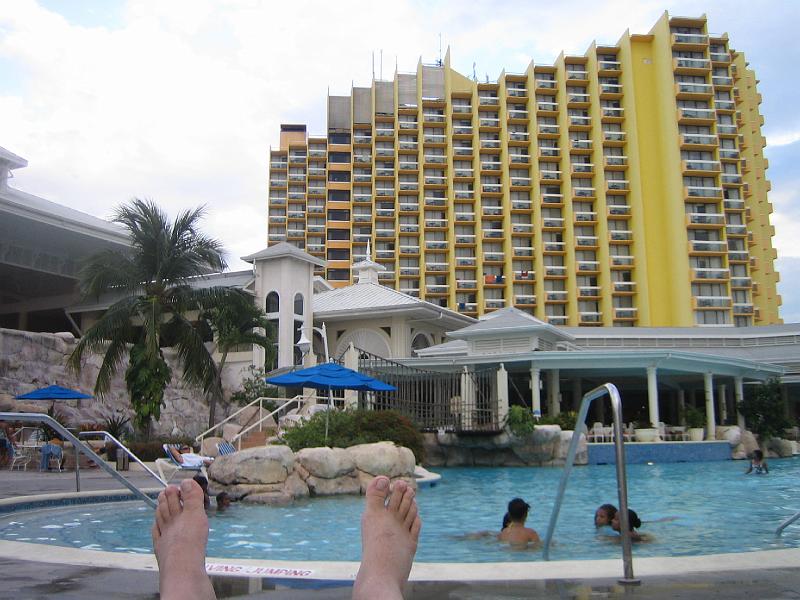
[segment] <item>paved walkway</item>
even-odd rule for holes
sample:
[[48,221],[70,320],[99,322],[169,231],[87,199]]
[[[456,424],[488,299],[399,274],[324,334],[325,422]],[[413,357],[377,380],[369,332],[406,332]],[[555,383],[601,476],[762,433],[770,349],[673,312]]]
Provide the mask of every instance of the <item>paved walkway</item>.
[[[582,600],[609,598],[668,600],[710,599],[729,600],[800,600],[799,576],[796,570],[782,569],[762,569],[755,563],[750,571],[645,578],[641,587],[624,588],[612,580],[468,583],[419,583],[410,585],[406,599],[422,600],[494,598],[504,600],[528,599],[557,600],[569,599]],[[150,572],[79,566],[45,564],[0,557],[0,599],[48,599],[81,600],[86,598],[157,599],[157,574]],[[312,590],[276,588],[268,581],[237,578],[216,582],[218,597],[284,600],[346,599],[350,597],[351,589],[348,585]],[[0,498],[46,493],[75,492],[75,472],[55,473],[24,472],[1,470],[0,475]],[[82,491],[123,489],[113,478],[98,469],[81,471]],[[133,470],[127,473],[136,485],[154,488],[154,480],[145,471]]]

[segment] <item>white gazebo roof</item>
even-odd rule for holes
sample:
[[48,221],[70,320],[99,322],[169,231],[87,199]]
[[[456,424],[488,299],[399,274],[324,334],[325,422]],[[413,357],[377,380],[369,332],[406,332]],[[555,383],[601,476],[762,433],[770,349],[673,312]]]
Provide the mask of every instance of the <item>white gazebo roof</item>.
[[506,307],[491,313],[472,325],[447,333],[448,337],[456,339],[471,339],[479,337],[501,337],[508,334],[528,333],[558,341],[572,341],[574,337],[554,326],[544,322],[529,314],[513,307]]
[[280,242],[276,244],[257,252],[240,258],[244,261],[253,263],[257,260],[273,258],[287,257],[291,257],[322,267],[326,265],[325,261],[310,254],[288,242]]

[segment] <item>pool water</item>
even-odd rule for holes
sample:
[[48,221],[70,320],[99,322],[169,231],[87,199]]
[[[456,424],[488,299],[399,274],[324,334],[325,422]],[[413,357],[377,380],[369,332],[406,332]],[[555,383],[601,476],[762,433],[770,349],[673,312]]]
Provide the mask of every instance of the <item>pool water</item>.
[[[653,542],[633,545],[635,556],[675,556],[739,552],[800,547],[800,524],[790,526],[779,539],[773,533],[780,522],[800,509],[800,458],[770,461],[770,475],[743,475],[747,465],[740,461],[628,466],[629,503],[644,522],[639,531],[652,535]],[[507,501],[518,495],[533,506],[528,525],[544,536],[562,469],[554,468],[441,468],[442,481],[433,488],[424,488],[417,494],[424,526],[416,560],[423,562],[489,562],[542,560],[541,550],[513,551],[492,539],[459,539],[462,535],[483,530],[499,531]],[[285,560],[360,560],[360,517],[364,499],[355,497],[315,498],[287,507],[266,507],[234,504],[225,514],[211,511],[208,555],[213,557]],[[0,539],[90,549],[140,553],[151,553],[150,533],[153,511],[140,503],[128,502],[25,512],[0,517]],[[565,496],[551,552],[552,560],[619,558],[620,550],[613,531],[606,527],[597,532],[593,525],[594,508],[606,501],[617,505],[615,469],[612,465],[574,468]]]

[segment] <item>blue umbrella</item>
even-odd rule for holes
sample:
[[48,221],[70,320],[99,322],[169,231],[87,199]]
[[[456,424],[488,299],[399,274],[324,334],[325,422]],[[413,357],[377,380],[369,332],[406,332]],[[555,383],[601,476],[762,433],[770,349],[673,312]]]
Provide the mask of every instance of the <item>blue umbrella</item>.
[[[317,389],[327,389],[329,393],[329,410],[331,405],[330,390],[383,391],[395,391],[396,387],[335,363],[327,362],[315,366],[266,379],[267,383],[285,387],[305,387]],[[325,440],[327,440],[328,432],[329,411],[326,411],[326,417]]]
[[15,399],[22,400],[68,400],[89,399],[94,397],[78,391],[55,385],[38,389],[28,393],[15,396]]
[[266,379],[266,383],[286,387],[305,387],[317,389],[328,389],[366,391],[395,391],[396,387],[335,363],[328,362],[301,370],[292,372]]

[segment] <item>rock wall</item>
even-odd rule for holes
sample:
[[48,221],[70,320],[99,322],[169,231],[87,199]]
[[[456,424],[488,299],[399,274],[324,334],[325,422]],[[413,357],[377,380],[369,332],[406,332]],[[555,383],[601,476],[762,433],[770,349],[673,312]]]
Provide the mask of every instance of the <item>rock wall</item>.
[[[0,411],[31,412],[46,412],[53,403],[42,401],[25,403],[14,400],[14,396],[48,385],[59,385],[89,393],[93,390],[102,357],[98,355],[88,355],[80,372],[76,374],[66,368],[66,361],[78,342],[70,332],[52,334],[0,329]],[[165,355],[173,373],[172,382],[166,389],[164,397],[166,404],[162,409],[160,421],[154,427],[155,434],[182,435],[194,436],[207,428],[208,407],[202,390],[186,384],[181,380],[181,371],[172,355],[167,351]],[[66,416],[70,425],[78,426],[82,423],[103,421],[107,417],[120,414],[132,415],[123,375],[127,366],[127,357],[112,380],[110,391],[104,398],[57,403],[57,409]]]
[[324,447],[303,449],[295,454],[286,446],[268,446],[248,449],[218,457],[208,469],[209,482],[215,493],[225,491],[236,500],[261,504],[280,505],[311,496],[325,496],[347,494],[363,494],[370,481],[377,475],[387,475],[391,480],[404,479],[415,488],[414,470],[415,466],[414,455],[408,448],[397,446],[390,441],[355,446],[345,449]]
[[[565,462],[566,457],[573,435],[573,431],[562,431],[558,425],[543,425],[537,427],[531,435],[523,438],[514,436],[505,432],[490,436],[462,436],[452,433],[429,433],[423,434],[426,456],[425,467],[453,466],[562,466]],[[588,463],[588,453],[586,436],[581,434],[575,459],[575,464],[584,465]]]

